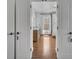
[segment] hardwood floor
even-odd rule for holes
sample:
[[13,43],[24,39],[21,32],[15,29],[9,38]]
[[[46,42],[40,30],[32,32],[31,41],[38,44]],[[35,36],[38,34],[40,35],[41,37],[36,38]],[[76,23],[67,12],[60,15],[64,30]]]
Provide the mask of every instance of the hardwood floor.
[[34,42],[33,45],[34,49],[32,59],[56,59],[55,44],[56,40],[57,39],[50,37],[52,36],[41,36],[38,42]]

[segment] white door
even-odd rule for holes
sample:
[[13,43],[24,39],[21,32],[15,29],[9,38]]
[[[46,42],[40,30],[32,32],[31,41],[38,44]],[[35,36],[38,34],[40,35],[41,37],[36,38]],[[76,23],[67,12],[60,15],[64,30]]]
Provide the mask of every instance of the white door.
[[7,24],[8,27],[7,28],[7,59],[31,59],[31,56],[32,52],[31,54],[30,41],[30,0],[10,0],[6,1],[8,2],[8,9]]
[[7,0],[7,59],[14,59],[14,33],[13,35],[14,31],[14,0]]
[[16,59],[30,59],[31,57],[30,56],[31,52],[30,43],[30,38],[31,40],[30,35],[30,0],[16,0],[16,31],[17,35],[16,38],[17,36],[16,43]]
[[58,59],[72,59],[72,36],[71,38],[72,34],[72,7],[70,6],[72,6],[71,2],[72,4],[71,0],[61,0],[57,2],[59,3],[58,11],[58,31],[57,44],[58,49],[57,56]]

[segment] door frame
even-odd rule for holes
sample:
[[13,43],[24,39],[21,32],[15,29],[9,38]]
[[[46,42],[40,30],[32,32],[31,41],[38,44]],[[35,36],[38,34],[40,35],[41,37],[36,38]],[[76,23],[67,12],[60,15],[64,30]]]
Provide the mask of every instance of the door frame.
[[41,15],[50,15],[51,19],[51,31],[50,35],[52,35],[52,12],[50,13],[38,13]]
[[16,36],[17,38],[16,34],[17,36],[16,31],[16,0],[15,0],[14,9],[14,59],[16,59],[16,41],[17,39]]
[[[58,41],[57,42],[58,38],[58,34],[57,36],[58,32],[57,30],[56,32],[56,47],[55,45],[56,49],[55,47],[56,55],[57,58],[58,50],[58,46],[57,48],[58,43],[57,45]],[[52,21],[53,17],[52,15],[56,12],[52,12],[50,13],[46,13],[48,15],[50,15],[51,19],[51,36],[53,31],[52,28],[52,23],[53,19]],[[56,2],[57,3],[56,10],[57,23],[57,27],[58,25],[58,1],[53,1],[51,2]],[[32,12],[32,5],[31,3],[31,11],[29,11]],[[30,33],[33,33],[33,27],[30,28],[32,28],[32,32]],[[38,13],[41,14],[45,14],[45,13]],[[31,17],[32,15],[32,13],[31,13]],[[31,41],[33,42],[33,39]],[[32,47],[33,45],[33,44],[32,42]],[[32,20],[31,18],[30,21]],[[57,29],[58,31],[58,26]],[[32,3],[32,1],[30,2]],[[38,2],[40,2],[39,0]],[[50,2],[49,0],[48,2]],[[31,37],[33,38],[33,36]],[[31,21],[31,23],[32,23],[32,22]]]

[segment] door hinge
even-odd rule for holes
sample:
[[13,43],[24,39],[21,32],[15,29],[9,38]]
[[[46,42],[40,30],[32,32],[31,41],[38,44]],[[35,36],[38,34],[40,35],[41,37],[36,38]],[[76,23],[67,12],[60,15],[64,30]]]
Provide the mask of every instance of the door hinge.
[[41,0],[44,1],[48,1],[46,0]]
[[58,25],[57,27],[57,31],[59,29]]
[[31,25],[30,28],[31,29],[32,29]]
[[30,8],[32,8],[32,5],[30,3]]
[[59,7],[57,3],[57,9]]
[[30,51],[32,51],[32,48],[30,48]]
[[58,47],[57,49],[57,53],[59,51]]

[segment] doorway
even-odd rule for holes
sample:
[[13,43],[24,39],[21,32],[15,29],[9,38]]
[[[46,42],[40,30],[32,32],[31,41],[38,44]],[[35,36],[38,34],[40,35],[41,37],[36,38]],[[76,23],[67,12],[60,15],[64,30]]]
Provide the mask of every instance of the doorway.
[[[57,59],[72,59],[72,14],[71,16],[72,12],[72,5],[71,1],[73,0],[56,0],[58,1],[57,2],[48,2],[47,0],[47,2],[43,1],[42,3],[42,1],[38,2],[32,2],[30,6],[30,0],[8,0],[8,12],[7,21],[8,19],[7,27],[8,25],[7,30],[8,30],[7,33],[7,49],[8,47],[7,52],[8,52],[7,55],[7,59],[31,59],[32,57],[36,57],[33,59],[37,58],[35,59],[47,59],[51,58],[50,59],[54,57],[55,57],[55,59],[57,54]],[[36,25],[33,29],[33,23],[33,22],[37,16],[36,17],[36,13],[38,15],[39,13],[39,16],[41,12],[43,14],[47,15],[45,14],[50,14],[51,12],[52,20],[52,25],[51,27],[52,31],[52,35],[48,35],[48,33],[47,31],[46,33],[47,35],[40,35],[39,27],[37,26]],[[33,33],[36,33],[36,38],[35,36],[36,40],[35,39],[33,43],[33,37],[34,36]],[[33,47],[34,45],[34,43],[36,48],[40,48],[38,50]],[[46,28],[45,28],[46,30],[48,25],[46,26],[45,24]],[[58,7],[57,9],[57,3],[58,2]],[[36,23],[34,23],[35,24],[38,24],[36,20]],[[31,6],[32,4],[32,9],[30,8]],[[53,53],[50,51],[55,51]],[[35,54],[32,53],[35,51]],[[30,16],[31,13],[32,16],[30,17]],[[31,17],[32,18],[31,21],[30,20]],[[40,53],[42,52],[44,51],[44,53]],[[32,11],[29,10],[31,9]],[[32,30],[35,29],[34,31]],[[52,48],[49,47],[51,46]],[[46,50],[43,49],[45,48]],[[38,19],[40,19],[39,17]],[[38,41],[37,39],[38,37]],[[48,53],[48,57],[47,55]],[[39,21],[40,23],[40,20]],[[54,47],[54,50],[53,49]],[[47,52],[48,51],[50,52]]]
[[31,9],[32,13],[32,17],[31,15],[32,18],[31,19],[32,23],[31,21],[32,25],[32,33],[30,34],[33,34],[32,39],[33,37],[32,42],[32,49],[33,47],[32,52],[32,59],[53,59],[51,58],[56,59],[57,58],[56,53],[56,43],[57,29],[57,9],[56,11],[57,6],[57,2],[32,2],[32,7]]
[[52,28],[51,30],[52,23],[51,25],[52,19],[51,18],[51,14],[40,13],[40,15],[39,15],[41,19],[39,20],[41,21],[40,24],[40,31],[41,35],[47,35],[45,34],[50,35],[52,34]]

